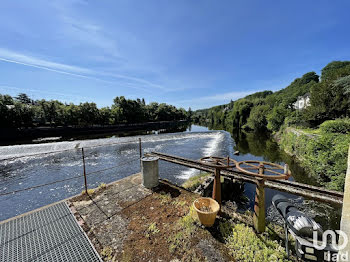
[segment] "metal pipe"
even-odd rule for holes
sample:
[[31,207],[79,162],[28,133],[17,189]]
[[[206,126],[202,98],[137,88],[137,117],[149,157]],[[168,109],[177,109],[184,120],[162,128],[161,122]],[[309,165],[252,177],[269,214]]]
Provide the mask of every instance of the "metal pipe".
[[140,164],[140,170],[142,167],[142,160],[141,162],[142,156],[142,149],[141,138],[139,138],[139,150]]
[[84,148],[82,148],[82,152],[83,166],[84,181],[85,187],[85,193],[88,194],[87,180],[86,173],[85,158],[84,152]]

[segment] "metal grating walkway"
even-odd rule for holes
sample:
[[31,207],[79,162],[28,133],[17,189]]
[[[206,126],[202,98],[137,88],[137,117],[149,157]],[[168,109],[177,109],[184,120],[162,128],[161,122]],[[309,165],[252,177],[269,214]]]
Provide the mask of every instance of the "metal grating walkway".
[[0,224],[0,262],[25,261],[45,261],[49,262],[58,261],[102,261],[83,231],[79,225],[65,202],[61,202],[54,205]]

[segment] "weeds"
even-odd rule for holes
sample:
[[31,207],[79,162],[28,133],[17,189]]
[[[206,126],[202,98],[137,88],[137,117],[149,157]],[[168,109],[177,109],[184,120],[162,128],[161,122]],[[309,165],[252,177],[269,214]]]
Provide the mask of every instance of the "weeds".
[[189,213],[183,217],[179,219],[176,226],[177,232],[168,239],[169,244],[169,252],[173,253],[177,250],[182,250],[186,252],[186,248],[190,245],[189,240],[191,235],[195,232],[196,228],[196,221],[195,212],[193,208],[194,207],[191,207]]
[[171,193],[166,193],[163,191],[161,191],[157,196],[158,200],[159,198],[161,202],[161,204],[166,204],[171,202],[172,198],[170,194]]
[[222,236],[227,246],[230,251],[230,255],[234,257],[239,261],[244,261],[248,262],[253,261],[288,261],[285,251],[278,241],[269,239],[271,238],[267,233],[260,235],[256,235],[253,229],[244,224],[237,224],[233,225],[228,221],[226,222],[220,223],[219,228]]
[[[88,189],[87,192],[88,195],[91,195],[95,193],[95,189]],[[84,195],[86,194],[86,192],[84,189],[81,194]]]
[[113,250],[110,246],[108,246],[104,248],[103,249],[101,252],[101,254],[102,258],[103,258],[108,261],[111,261],[112,260]]
[[198,186],[204,182],[206,178],[210,176],[212,174],[206,173],[201,173],[198,175],[194,176],[190,178],[184,183],[181,185],[185,188],[191,191],[193,191],[198,188]]
[[154,222],[152,223],[148,226],[146,236],[149,237],[150,235],[154,235],[160,232],[160,231],[157,226],[156,223],[157,222]]

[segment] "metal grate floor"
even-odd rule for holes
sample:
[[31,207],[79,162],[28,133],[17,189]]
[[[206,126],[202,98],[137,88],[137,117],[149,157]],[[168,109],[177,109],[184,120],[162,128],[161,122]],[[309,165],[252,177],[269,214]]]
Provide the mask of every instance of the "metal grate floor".
[[4,223],[0,224],[0,262],[25,261],[45,261],[49,262],[58,261],[102,261],[83,231],[78,224],[65,202],[62,202],[54,205]]

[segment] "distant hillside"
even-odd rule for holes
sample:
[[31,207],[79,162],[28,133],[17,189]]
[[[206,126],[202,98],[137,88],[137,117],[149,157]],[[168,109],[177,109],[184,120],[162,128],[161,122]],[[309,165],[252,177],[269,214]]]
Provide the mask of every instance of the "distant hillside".
[[[296,79],[288,86],[276,92],[268,91],[257,92],[227,104],[216,106],[211,108],[198,110],[193,113],[192,118],[193,122],[211,126],[219,126],[229,130],[233,129],[262,130],[278,131],[285,122],[311,127],[315,127],[327,120],[350,116],[350,61],[335,61],[330,63],[322,69],[321,79],[315,72],[308,72],[301,77]],[[305,109],[298,111],[294,109],[293,105],[299,97],[307,93],[311,94],[310,101],[311,105]]]

